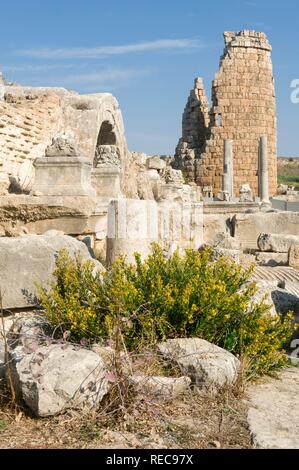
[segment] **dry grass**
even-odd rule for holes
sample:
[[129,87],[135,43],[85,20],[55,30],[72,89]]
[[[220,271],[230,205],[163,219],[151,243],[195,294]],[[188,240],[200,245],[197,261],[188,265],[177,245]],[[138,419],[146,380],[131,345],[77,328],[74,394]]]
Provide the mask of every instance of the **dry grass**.
[[113,448],[196,448],[200,449],[217,447],[234,449],[245,448],[251,448],[251,441],[246,418],[246,402],[231,391],[227,391],[215,397],[205,397],[195,392],[185,395],[174,401],[164,401],[141,398],[132,395],[126,402],[125,408],[115,413],[94,413],[86,415],[73,411],[54,418],[36,420],[25,413],[13,412],[7,403],[0,412],[0,448],[27,449],[78,448],[82,449]]

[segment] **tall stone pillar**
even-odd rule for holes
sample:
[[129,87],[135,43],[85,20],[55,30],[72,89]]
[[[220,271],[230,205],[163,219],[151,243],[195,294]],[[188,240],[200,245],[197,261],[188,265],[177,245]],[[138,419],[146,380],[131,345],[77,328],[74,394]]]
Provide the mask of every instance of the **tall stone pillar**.
[[268,165],[268,140],[267,136],[261,136],[260,140],[259,149],[259,168],[258,172],[259,180],[259,196],[263,204],[264,203],[269,203],[269,188]]
[[227,138],[224,142],[224,163],[223,186],[223,192],[229,195],[230,199],[234,197],[233,181],[233,141],[228,139]]

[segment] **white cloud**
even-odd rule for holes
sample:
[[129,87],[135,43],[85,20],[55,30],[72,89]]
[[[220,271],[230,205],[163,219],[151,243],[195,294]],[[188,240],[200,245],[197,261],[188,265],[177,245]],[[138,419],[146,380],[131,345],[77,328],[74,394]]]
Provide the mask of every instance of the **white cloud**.
[[197,48],[202,47],[202,44],[196,39],[162,39],[158,40],[117,46],[108,46],[85,48],[61,48],[29,49],[17,51],[16,55],[44,59],[96,59],[108,56],[119,55],[159,50],[173,50]]
[[109,69],[91,72],[82,73],[78,73],[78,69],[74,67],[74,72],[66,75],[45,76],[41,76],[37,74],[31,78],[23,79],[22,83],[27,83],[33,86],[64,87],[70,89],[80,90],[86,92],[98,92],[102,90],[111,91],[128,85],[131,81],[150,74],[155,73],[155,69]]

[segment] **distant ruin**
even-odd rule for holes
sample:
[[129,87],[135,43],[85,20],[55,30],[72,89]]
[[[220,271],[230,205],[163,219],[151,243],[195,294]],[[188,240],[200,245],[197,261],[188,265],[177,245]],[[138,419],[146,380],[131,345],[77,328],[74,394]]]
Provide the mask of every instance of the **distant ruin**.
[[228,140],[232,141],[233,188],[231,196],[239,196],[241,187],[245,184],[249,184],[254,196],[260,196],[259,181],[259,170],[261,166],[259,162],[259,148],[261,136],[266,136],[268,145],[269,195],[273,196],[276,192],[277,184],[277,161],[276,100],[271,58],[271,47],[264,33],[244,30],[238,33],[224,32],[225,50],[220,62],[220,71],[216,74],[212,87],[212,106],[209,107],[202,79],[196,78],[194,88],[190,94],[183,116],[182,136],[176,150],[174,167],[183,171],[189,181],[195,181],[198,185],[212,187],[215,195],[223,190],[224,154],[224,141]]

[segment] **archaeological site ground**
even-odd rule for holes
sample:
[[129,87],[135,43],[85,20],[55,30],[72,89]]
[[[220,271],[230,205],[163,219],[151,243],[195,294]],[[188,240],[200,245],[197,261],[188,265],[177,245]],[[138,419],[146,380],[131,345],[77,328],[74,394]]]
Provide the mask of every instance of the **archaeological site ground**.
[[299,172],[296,158],[278,159],[276,93],[270,41],[265,33],[247,29],[224,33],[224,51],[211,87],[205,77],[190,77],[191,91],[187,90],[180,140],[173,143],[173,155],[149,155],[129,149],[121,108],[112,93],[81,94],[59,87],[21,86],[0,73],[0,446],[4,449],[178,449],[260,449],[299,448],[298,366],[299,272]]

